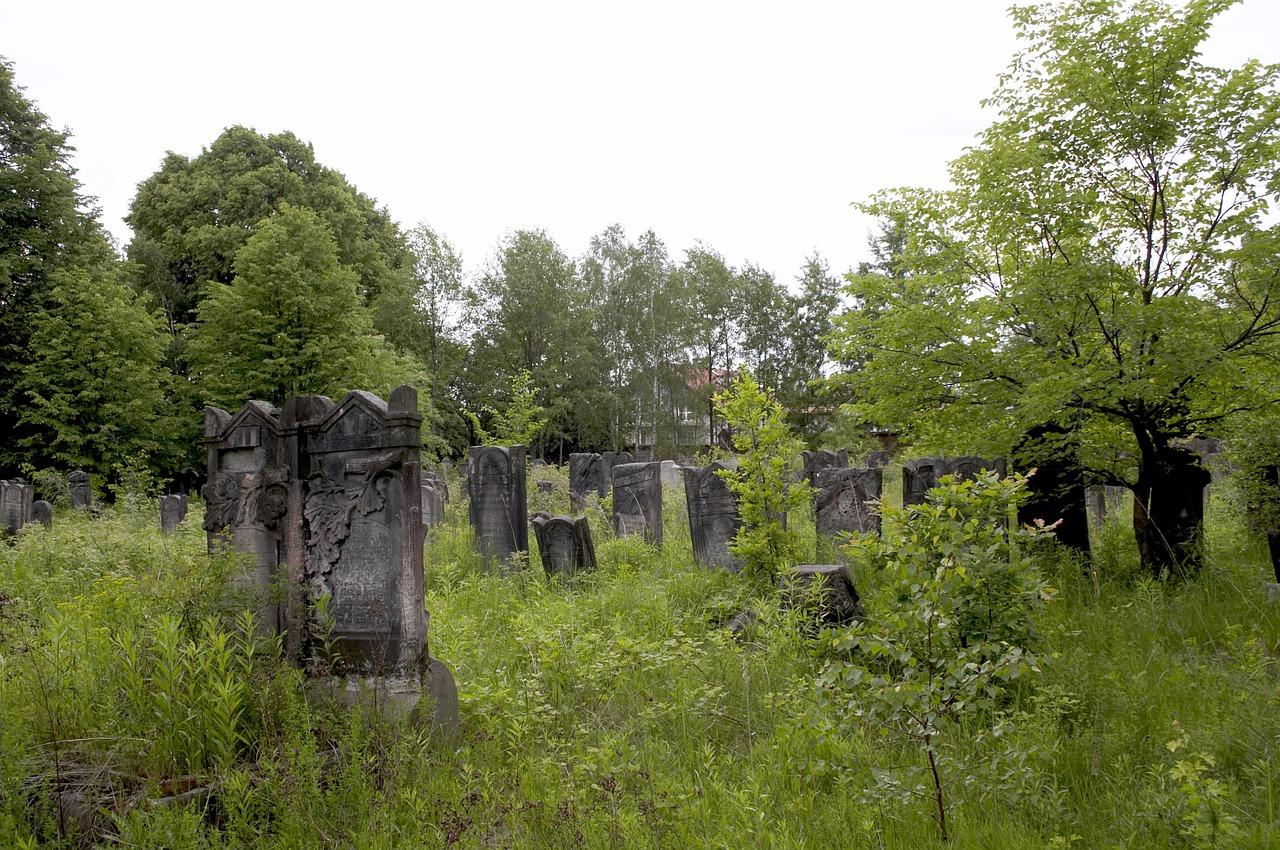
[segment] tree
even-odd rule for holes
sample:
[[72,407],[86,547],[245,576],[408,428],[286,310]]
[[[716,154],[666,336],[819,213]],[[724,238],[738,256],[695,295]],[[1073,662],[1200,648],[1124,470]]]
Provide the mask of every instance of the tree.
[[688,302],[690,306],[689,331],[691,358],[698,367],[708,415],[708,445],[716,445],[716,410],[714,395],[733,364],[737,343],[738,330],[734,321],[738,302],[737,277],[719,253],[701,244],[687,251],[682,271],[686,281]]
[[837,333],[838,350],[874,353],[853,382],[860,412],[870,421],[909,427],[922,442],[941,442],[939,434],[963,435],[979,449],[1008,450],[1011,438],[1044,423],[1077,422],[1081,457],[1096,474],[1125,483],[1135,493],[1134,524],[1143,564],[1154,574],[1193,568],[1200,562],[1200,486],[1206,477],[1193,455],[1170,445],[1172,439],[1210,432],[1241,411],[1273,404],[1275,342],[1280,326],[1280,284],[1275,271],[1277,230],[1264,228],[1262,214],[1277,190],[1280,132],[1277,69],[1252,62],[1231,71],[1207,67],[1196,56],[1211,22],[1233,0],[1196,0],[1175,8],[1158,1],[1071,0],[1012,10],[1022,49],[990,102],[1000,114],[972,148],[951,164],[953,191],[896,190],[879,194],[863,207],[905,236],[891,276],[876,271],[853,276],[848,291],[867,308],[849,313]]
[[444,385],[458,367],[463,347],[455,338],[467,300],[461,255],[452,243],[423,222],[408,233],[409,248],[414,260],[412,270],[412,284],[414,291],[414,349],[431,372],[431,400],[439,405]]
[[788,332],[795,322],[799,306],[797,299],[775,280],[773,274],[753,264],[748,264],[738,271],[736,293],[738,299],[736,324],[740,332],[741,363],[751,372],[765,389],[776,397],[782,389],[785,372],[793,357],[792,344],[794,340]]
[[799,278],[800,292],[786,327],[789,344],[790,356],[783,365],[778,396],[792,426],[811,440],[817,437],[827,417],[818,414],[818,408],[831,404],[823,390],[828,364],[827,338],[834,328],[834,319],[841,306],[840,290],[841,280],[831,273],[827,262],[815,251],[804,263]]
[[409,259],[402,234],[386,212],[349,184],[342,174],[317,162],[311,145],[286,132],[264,136],[249,128],[233,125],[194,159],[169,151],[159,170],[140,184],[126,220],[136,234],[129,247],[129,258],[145,267],[147,287],[164,310],[173,331],[194,320],[199,303],[212,292],[211,283],[229,284],[235,273],[234,260],[256,225],[286,204],[311,209],[326,223],[335,241],[339,263],[355,273],[366,306],[376,307],[382,299],[399,299],[401,309],[384,309],[377,312],[392,323],[387,329],[394,337],[399,328],[394,321],[411,313],[407,283]]
[[158,467],[175,457],[173,428],[164,420],[165,390],[170,375],[163,367],[166,339],[162,323],[124,280],[118,269],[96,271],[76,270],[55,272],[47,309],[34,319],[31,335],[32,358],[20,380],[22,404],[18,408],[19,424],[27,434],[21,441],[31,462],[65,469],[84,468],[104,476],[113,475],[126,464],[144,456]]
[[198,322],[191,336],[190,351],[198,382],[207,402],[234,409],[253,397],[279,403],[294,395],[312,393],[331,394],[366,385],[365,379],[379,372],[377,360],[387,356],[372,333],[372,322],[359,294],[357,274],[340,266],[337,242],[320,218],[311,210],[287,206],[263,222],[235,256],[232,283],[216,288],[198,309]]
[[66,133],[52,130],[47,119],[24,95],[16,84],[10,64],[0,58],[0,360],[6,367],[0,370],[0,434],[6,435],[0,445],[0,469],[12,470],[29,456],[18,447],[19,439],[33,436],[17,419],[25,400],[18,383],[36,354],[30,339],[38,316],[49,307],[59,272],[107,265],[115,258],[90,209],[91,199],[82,195],[70,159],[72,149]]

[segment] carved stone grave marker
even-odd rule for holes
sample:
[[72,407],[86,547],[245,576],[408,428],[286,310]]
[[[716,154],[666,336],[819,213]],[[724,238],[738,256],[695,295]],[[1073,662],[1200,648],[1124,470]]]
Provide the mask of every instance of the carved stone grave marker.
[[516,552],[528,552],[528,534],[525,447],[519,445],[508,447],[470,447],[470,516],[480,553],[484,559],[507,564]]
[[741,564],[731,553],[728,547],[742,525],[736,498],[726,482],[718,473],[729,468],[726,464],[717,461],[703,468],[685,467],[683,471],[692,545],[695,562],[704,567],[718,566],[737,572],[741,570]]
[[847,570],[843,565],[800,565],[792,572],[783,575],[780,579],[783,603],[791,607],[807,610],[819,623],[826,625],[847,625],[864,617],[859,595]]
[[37,500],[32,503],[32,521],[40,523],[47,529],[52,528],[53,520],[52,506],[48,501],[42,500]]
[[812,485],[817,475],[821,470],[832,467],[843,468],[848,468],[848,452],[845,448],[835,452],[829,450],[809,451],[803,451],[803,467],[801,473],[802,479]]
[[161,495],[160,500],[160,518],[162,530],[167,533],[175,531],[179,525],[186,517],[188,506],[188,498],[185,493],[175,495]]
[[73,509],[84,510],[90,510],[92,498],[90,474],[82,470],[75,470],[67,477],[70,491],[70,504]]
[[34,486],[26,483],[22,478],[0,481],[0,527],[6,534],[13,535],[32,519],[32,506],[34,499]]
[[883,491],[883,469],[827,468],[818,473],[815,482],[817,490],[814,499],[816,533],[832,537],[842,533],[880,533],[881,519],[879,513],[872,511],[867,503],[881,498]]
[[662,487],[659,463],[631,463],[612,467],[613,493],[613,521],[615,534],[620,537],[642,534],[647,542],[661,549],[662,543]]
[[596,453],[570,453],[569,466],[570,496],[574,506],[580,507],[587,496],[593,493],[601,498],[607,493],[602,455]]
[[570,575],[583,570],[594,570],[597,564],[594,546],[587,517],[576,518],[564,516],[550,517],[540,515],[533,518],[532,523],[543,567],[548,575]]

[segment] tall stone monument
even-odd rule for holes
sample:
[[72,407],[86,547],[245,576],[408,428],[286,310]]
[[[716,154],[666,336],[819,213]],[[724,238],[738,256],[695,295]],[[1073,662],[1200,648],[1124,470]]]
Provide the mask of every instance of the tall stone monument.
[[470,448],[470,471],[469,498],[470,518],[480,553],[484,559],[506,564],[516,552],[528,552],[528,534],[525,447],[518,445],[509,447],[487,446]]
[[620,537],[642,534],[647,542],[661,549],[662,543],[662,495],[661,468],[658,462],[624,464],[612,467],[613,495],[613,521],[615,534]]
[[743,566],[730,552],[729,545],[742,525],[736,497],[719,473],[731,469],[726,464],[716,461],[704,468],[688,467],[683,468],[686,498],[690,527],[690,535],[695,562],[706,567],[719,566],[738,573]]

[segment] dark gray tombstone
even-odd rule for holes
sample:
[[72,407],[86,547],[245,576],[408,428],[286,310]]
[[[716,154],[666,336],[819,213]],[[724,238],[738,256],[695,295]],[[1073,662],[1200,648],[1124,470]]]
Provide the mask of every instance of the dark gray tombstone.
[[935,473],[937,459],[925,458],[910,462],[903,467],[902,499],[904,507],[926,503],[928,491],[937,486],[938,477]]
[[537,515],[531,521],[543,566],[548,575],[570,575],[583,570],[594,570],[597,564],[594,546],[587,517],[576,518],[564,516],[552,517]]
[[528,552],[528,535],[525,446],[507,447],[487,446],[470,448],[470,517],[479,550],[484,559],[506,564],[516,552]]
[[570,453],[569,466],[570,495],[572,504],[577,508],[582,505],[587,495],[594,494],[602,498],[606,494],[604,470],[602,456],[597,453]]
[[718,566],[737,572],[741,570],[741,564],[731,553],[728,547],[742,525],[736,498],[726,482],[718,473],[730,467],[718,461],[703,468],[687,467],[683,470],[691,540],[695,562],[704,567]]
[[884,469],[891,463],[891,452],[880,450],[870,452],[867,456],[864,466],[871,469]]
[[843,565],[800,565],[792,572],[783,575],[780,579],[783,601],[788,607],[804,609],[820,624],[837,626],[846,625],[862,619],[864,614],[859,595],[847,570]]
[[0,481],[0,523],[4,533],[11,535],[15,534],[32,519],[32,507],[34,500],[34,487],[20,478],[10,480]]
[[554,483],[550,481],[536,481],[536,486],[538,493],[545,495],[550,495],[554,493]]
[[52,506],[48,501],[42,500],[37,500],[32,503],[32,522],[36,522],[42,525],[47,529],[52,528],[53,520]]
[[167,533],[175,531],[186,516],[188,507],[188,498],[185,493],[175,495],[161,495],[160,500],[160,518],[162,531]]
[[432,486],[439,494],[443,502],[447,503],[450,499],[449,489],[443,472],[435,470],[423,469],[421,473],[421,477],[423,482]]
[[936,458],[935,475],[939,479],[945,475],[950,475],[962,481],[969,480],[984,472],[995,471],[1001,479],[1006,476],[1007,462],[1003,457],[992,460],[974,456],[963,456],[950,459]]
[[881,518],[878,512],[873,511],[867,503],[880,500],[883,492],[883,469],[870,469],[828,468],[819,472],[815,481],[816,492],[814,502],[816,532],[821,535],[834,536],[844,533],[880,533]]
[[642,534],[647,542],[661,549],[662,543],[662,489],[660,463],[631,463],[612,467],[613,493],[613,521],[615,534],[620,537]]
[[839,468],[848,468],[848,452],[845,448],[835,452],[828,450],[821,450],[816,452],[804,451],[803,457],[802,479],[813,485],[817,475],[821,470],[834,467]]
[[75,470],[68,477],[68,481],[70,493],[70,504],[73,509],[84,510],[89,510],[92,502],[91,479],[89,473],[82,470]]

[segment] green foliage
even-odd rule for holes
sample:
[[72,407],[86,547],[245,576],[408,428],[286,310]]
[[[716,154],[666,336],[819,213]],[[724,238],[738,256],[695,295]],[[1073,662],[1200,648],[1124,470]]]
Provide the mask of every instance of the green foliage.
[[479,444],[504,446],[517,445],[529,446],[547,424],[547,419],[542,416],[544,408],[537,403],[538,392],[533,383],[531,374],[525,369],[512,376],[507,403],[501,410],[486,405],[481,410],[489,416],[492,432],[484,428],[475,414],[467,412]]
[[199,307],[199,322],[191,335],[189,352],[206,399],[220,406],[236,409],[246,400],[257,398],[280,403],[294,395],[311,393],[338,395],[373,378],[375,384],[389,353],[382,350],[373,332],[368,310],[362,305],[356,274],[340,266],[336,241],[321,219],[308,209],[285,206],[279,213],[263,221],[235,257],[235,279],[227,286],[218,286]]
[[873,734],[892,747],[918,751],[916,760],[862,774],[863,792],[869,799],[927,800],[944,842],[950,838],[947,815],[964,787],[992,796],[1013,778],[1001,775],[1000,764],[1024,766],[1027,754],[1012,745],[991,750],[987,743],[1008,733],[1011,723],[996,713],[1006,684],[1038,671],[1035,613],[1050,596],[1026,552],[1029,539],[1039,532],[1007,528],[1025,478],[1002,480],[990,473],[962,483],[945,476],[926,504],[886,512],[885,537],[860,536],[851,543],[857,563],[885,572],[884,609],[871,612],[864,624],[830,639],[830,649],[851,655],[850,661],[830,660],[818,680],[824,698],[838,715],[837,726]]
[[126,459],[139,454],[172,459],[175,429],[166,422],[165,388],[169,377],[163,366],[166,338],[159,321],[113,269],[97,271],[76,270],[55,273],[47,307],[34,321],[30,340],[32,355],[20,381],[19,426],[29,434],[19,441],[34,463],[55,465],[63,469],[83,468],[101,476],[114,475]]
[[989,102],[999,117],[951,167],[953,189],[941,192],[907,189],[882,192],[862,207],[883,221],[891,260],[850,278],[849,293],[859,307],[844,318],[834,338],[840,355],[866,363],[849,381],[864,421],[903,429],[924,443],[961,433],[972,451],[1007,453],[1015,436],[1070,412],[1079,425],[1082,460],[1101,477],[1127,482],[1138,494],[1137,535],[1144,566],[1155,575],[1198,563],[1198,519],[1175,502],[1178,494],[1196,488],[1194,469],[1167,449],[1169,439],[1216,431],[1226,416],[1271,405],[1280,299],[1276,298],[1277,231],[1263,216],[1278,189],[1273,168],[1280,155],[1278,68],[1251,63],[1229,70],[1206,67],[1197,56],[1212,21],[1232,0],[1202,0],[1185,4],[1077,0],[1014,9],[1015,24],[1024,46]]
[[806,485],[794,483],[794,462],[801,450],[801,442],[791,433],[781,407],[758,385],[751,373],[744,373],[714,399],[724,419],[732,429],[734,446],[738,453],[739,469],[719,472],[737,499],[742,526],[729,546],[731,553],[742,562],[744,573],[771,580],[804,558],[799,532],[787,525],[788,515],[808,504],[810,490]]

